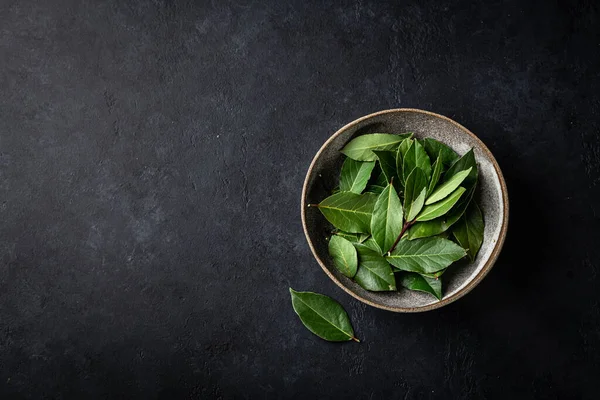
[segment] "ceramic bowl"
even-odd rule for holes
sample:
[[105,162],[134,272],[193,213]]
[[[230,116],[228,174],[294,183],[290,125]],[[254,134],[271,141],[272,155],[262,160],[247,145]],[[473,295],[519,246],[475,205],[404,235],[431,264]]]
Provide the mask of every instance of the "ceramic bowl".
[[[500,167],[489,150],[480,139],[463,126],[448,118],[431,112],[415,109],[391,109],[371,114],[351,122],[332,135],[316,154],[307,173],[302,192],[301,213],[303,228],[312,253],[327,275],[345,291],[359,300],[374,307],[397,312],[419,312],[435,309],[451,303],[468,293],[483,279],[493,266],[501,250],[507,230],[509,207],[506,185]],[[479,170],[479,182],[475,197],[482,211],[485,223],[484,240],[475,260],[470,263],[465,259],[452,265],[443,276],[443,299],[439,301],[429,294],[413,291],[400,287],[398,292],[369,292],[336,270],[328,253],[328,240],[332,227],[317,208],[306,208],[309,203],[318,203],[328,196],[338,183],[340,169],[344,158],[340,151],[350,140],[359,135],[377,132],[384,133],[398,133],[413,132],[416,138],[432,137],[448,145],[461,156],[473,147]]]

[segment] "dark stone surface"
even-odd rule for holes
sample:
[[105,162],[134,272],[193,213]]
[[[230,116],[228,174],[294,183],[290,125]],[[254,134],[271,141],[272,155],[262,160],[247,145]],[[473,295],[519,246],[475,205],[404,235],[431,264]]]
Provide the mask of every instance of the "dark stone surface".
[[[600,47],[597,2],[460,1],[444,6],[438,1],[380,2],[192,1],[144,0],[134,1],[0,0],[0,398],[272,398],[539,399],[594,398],[600,369],[600,225]],[[511,220],[506,246],[495,269],[470,295],[445,308],[421,315],[399,315],[367,307],[347,296],[328,279],[311,256],[301,229],[299,203],[303,177],[316,150],[339,126],[369,112],[401,106],[432,110],[456,119],[481,137],[496,156],[505,173],[511,197]],[[288,286],[330,294],[348,309],[362,343],[331,344],[318,339],[303,328],[290,307]]]

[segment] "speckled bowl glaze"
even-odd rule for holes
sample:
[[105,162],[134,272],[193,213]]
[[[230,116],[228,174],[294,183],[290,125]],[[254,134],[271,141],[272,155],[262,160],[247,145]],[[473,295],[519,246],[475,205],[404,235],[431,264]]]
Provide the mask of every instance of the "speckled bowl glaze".
[[[379,308],[396,312],[418,312],[432,310],[448,304],[462,297],[475,287],[492,268],[501,250],[507,230],[509,208],[507,190],[501,170],[488,148],[471,132],[453,120],[438,114],[416,109],[391,109],[371,114],[353,121],[339,130],[323,145],[314,158],[308,171],[302,191],[301,212],[303,227],[309,245],[315,257],[327,275],[339,286],[348,293],[364,303]],[[400,287],[398,292],[368,292],[357,284],[337,271],[328,253],[328,238],[332,228],[317,208],[307,208],[308,203],[318,203],[328,196],[337,185],[343,157],[339,150],[355,136],[376,132],[397,133],[414,132],[416,138],[432,137],[448,145],[461,155],[473,148],[479,168],[479,180],[476,198],[481,208],[485,222],[484,241],[474,263],[463,260],[452,265],[443,277],[444,287],[442,300],[438,301],[428,294],[408,290]]]

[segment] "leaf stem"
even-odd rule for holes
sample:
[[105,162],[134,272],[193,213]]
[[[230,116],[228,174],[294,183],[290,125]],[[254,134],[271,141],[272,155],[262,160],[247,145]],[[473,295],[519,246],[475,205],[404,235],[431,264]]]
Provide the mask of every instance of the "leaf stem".
[[360,343],[360,340],[358,338],[354,337],[352,337],[351,340],[356,341],[354,342]]
[[404,224],[402,229],[396,240],[388,252],[389,255],[393,250],[394,250],[404,234],[415,222],[416,218],[411,221],[409,221]]
[[317,207],[318,209],[319,205],[320,204],[308,204],[308,207]]

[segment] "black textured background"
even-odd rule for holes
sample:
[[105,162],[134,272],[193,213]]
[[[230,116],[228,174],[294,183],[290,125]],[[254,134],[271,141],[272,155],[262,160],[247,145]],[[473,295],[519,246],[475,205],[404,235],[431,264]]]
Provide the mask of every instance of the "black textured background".
[[[0,398],[223,398],[500,399],[594,399],[600,371],[600,99],[600,13],[595,2],[441,1],[193,1],[157,0],[65,1],[0,0]],[[419,107],[452,117],[479,135],[495,154],[505,174],[512,204],[507,244],[494,270],[471,294],[446,308],[419,315],[400,315],[366,307],[339,290],[315,263],[301,230],[299,203],[304,174],[318,148],[340,126],[367,113],[394,107]],[[362,343],[330,344],[304,330],[290,306],[288,286],[332,295],[348,309]]]

